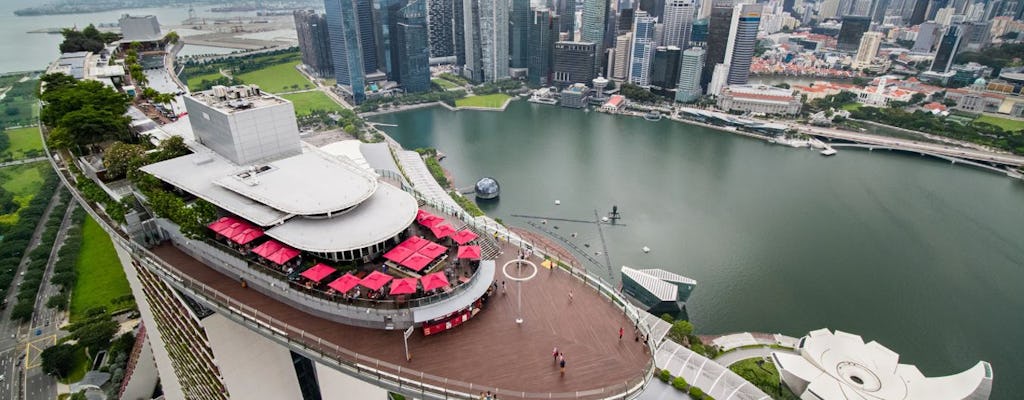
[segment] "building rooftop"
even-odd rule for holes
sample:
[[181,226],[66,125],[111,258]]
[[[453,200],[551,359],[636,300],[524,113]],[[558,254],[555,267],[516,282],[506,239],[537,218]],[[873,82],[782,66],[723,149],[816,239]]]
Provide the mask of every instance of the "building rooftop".
[[219,85],[205,91],[195,92],[188,95],[192,99],[213,108],[226,114],[276,105],[283,104],[288,101],[263,91],[256,85],[239,85],[228,87]]
[[215,184],[283,212],[298,215],[318,215],[336,213],[355,206],[368,199],[378,187],[376,177],[369,172],[354,165],[346,158],[333,156],[317,151],[311,151],[302,154],[259,165],[251,166],[217,178]]
[[637,269],[624,266],[621,269],[622,274],[628,277],[647,290],[661,301],[676,301],[678,298],[678,288],[674,285],[663,280],[657,277]]
[[794,99],[794,91],[791,89],[786,89],[763,85],[731,85],[724,88],[722,94],[724,95],[728,93],[733,95],[733,97],[755,100],[782,101],[788,102]]

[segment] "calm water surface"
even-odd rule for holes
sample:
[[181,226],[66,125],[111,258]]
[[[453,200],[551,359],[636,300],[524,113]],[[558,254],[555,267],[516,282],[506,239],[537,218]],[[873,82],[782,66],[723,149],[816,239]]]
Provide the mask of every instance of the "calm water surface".
[[[441,163],[455,175],[458,187],[470,186],[481,176],[493,176],[503,185],[500,201],[483,205],[491,215],[525,228],[527,222],[512,213],[589,219],[618,205],[627,226],[604,229],[613,266],[664,267],[700,281],[687,309],[700,333],[747,331],[778,332],[796,336],[821,327],[845,330],[885,344],[901,354],[903,362],[917,364],[926,375],[950,374],[969,368],[982,358],[991,362],[997,375],[993,399],[1016,399],[1024,389],[1024,294],[1024,182],[927,158],[880,151],[844,150],[828,159],[812,151],[787,148],[707,129],[668,121],[656,122],[515,102],[503,113],[423,109],[375,118],[399,126],[383,128],[407,148],[434,146],[449,156]],[[593,224],[557,223],[561,235],[578,232],[577,244],[601,247]],[[608,278],[607,268],[588,265]]]

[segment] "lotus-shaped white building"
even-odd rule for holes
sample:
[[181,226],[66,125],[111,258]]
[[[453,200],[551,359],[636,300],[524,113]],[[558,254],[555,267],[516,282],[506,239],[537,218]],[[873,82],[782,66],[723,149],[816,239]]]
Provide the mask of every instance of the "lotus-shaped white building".
[[771,355],[786,385],[803,400],[983,400],[989,399],[993,376],[991,365],[987,362],[981,361],[970,369],[959,374],[942,377],[926,377],[913,365],[899,363],[899,354],[874,341],[865,343],[860,336],[838,331],[832,332],[827,329],[813,331],[799,340],[797,348],[799,355],[775,352]]

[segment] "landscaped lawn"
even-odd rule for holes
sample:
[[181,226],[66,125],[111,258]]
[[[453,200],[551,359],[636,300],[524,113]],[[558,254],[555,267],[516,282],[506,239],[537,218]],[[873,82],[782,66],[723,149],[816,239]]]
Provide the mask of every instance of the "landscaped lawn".
[[294,93],[280,96],[293,102],[296,115],[301,116],[308,115],[314,110],[336,111],[342,108],[323,92],[317,91],[311,91],[310,92]]
[[6,130],[2,133],[9,137],[10,145],[7,151],[11,154],[13,159],[18,159],[27,158],[26,153],[33,151],[41,153],[43,149],[38,127],[26,127]]
[[219,73],[210,73],[208,74],[199,75],[188,78],[188,86],[191,91],[196,91],[202,88],[201,84],[203,80],[213,81],[223,76]]
[[460,86],[456,84],[444,79],[438,78],[434,78],[430,80],[433,81],[431,82],[438,84],[441,88],[446,90],[450,89],[457,88]]
[[1010,131],[1024,130],[1024,121],[1009,119],[986,115],[982,115],[974,121],[977,122],[983,122],[998,126],[1005,130]]
[[30,202],[37,192],[38,187],[43,183],[43,171],[49,167],[48,163],[41,161],[33,163],[5,167],[0,170],[0,184],[3,188],[14,196],[14,199],[20,206],[19,210],[9,214],[0,215],[0,224],[13,224],[19,219],[17,214],[21,207],[25,207]]
[[851,103],[843,105],[841,109],[848,111],[853,111],[858,109],[862,107],[862,103],[858,103],[854,102],[856,103]]
[[130,287],[109,237],[92,218],[88,217],[84,222],[82,228],[82,245],[75,266],[78,278],[73,290],[70,307],[71,323],[82,318],[87,310],[97,307],[105,307],[110,311],[116,311],[112,300],[131,294]]
[[71,370],[66,378],[61,380],[62,383],[69,384],[80,381],[88,371],[91,363],[86,353],[86,349],[83,347],[79,347],[75,353],[74,366]]
[[273,93],[279,93],[314,88],[314,85],[301,74],[295,67],[298,63],[293,61],[283,63],[274,65],[258,70],[236,75],[237,78],[248,84],[254,84],[259,85],[262,90]]
[[471,96],[459,99],[456,100],[456,106],[461,107],[477,107],[496,108],[500,108],[510,96],[502,93],[496,93],[482,96]]
[[798,400],[800,399],[790,391],[789,388],[783,385],[780,388],[780,376],[774,364],[764,361],[760,358],[751,358],[740,361],[729,366],[729,369],[736,373],[766,393],[772,396],[773,399]]

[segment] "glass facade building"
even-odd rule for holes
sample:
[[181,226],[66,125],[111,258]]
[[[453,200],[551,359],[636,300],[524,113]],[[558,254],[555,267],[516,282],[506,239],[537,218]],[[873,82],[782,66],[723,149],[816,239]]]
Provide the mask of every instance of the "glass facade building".
[[726,63],[729,67],[727,85],[746,84],[749,78],[752,61],[757,41],[757,34],[763,6],[759,4],[742,4],[736,6],[733,13],[726,53]]
[[532,10],[529,18],[528,35],[528,68],[527,81],[534,86],[549,86],[552,82],[553,60],[553,52],[555,43],[559,34],[559,18],[546,8]]
[[426,0],[412,0],[404,7],[398,10],[395,14],[396,20],[393,45],[393,61],[396,79],[407,93],[425,92],[431,90],[429,63],[429,55]]
[[325,0],[325,14],[327,20],[336,80],[338,84],[346,87],[350,91],[353,101],[358,104],[365,100],[365,75],[362,42],[360,38],[359,12],[357,6],[357,0]]

